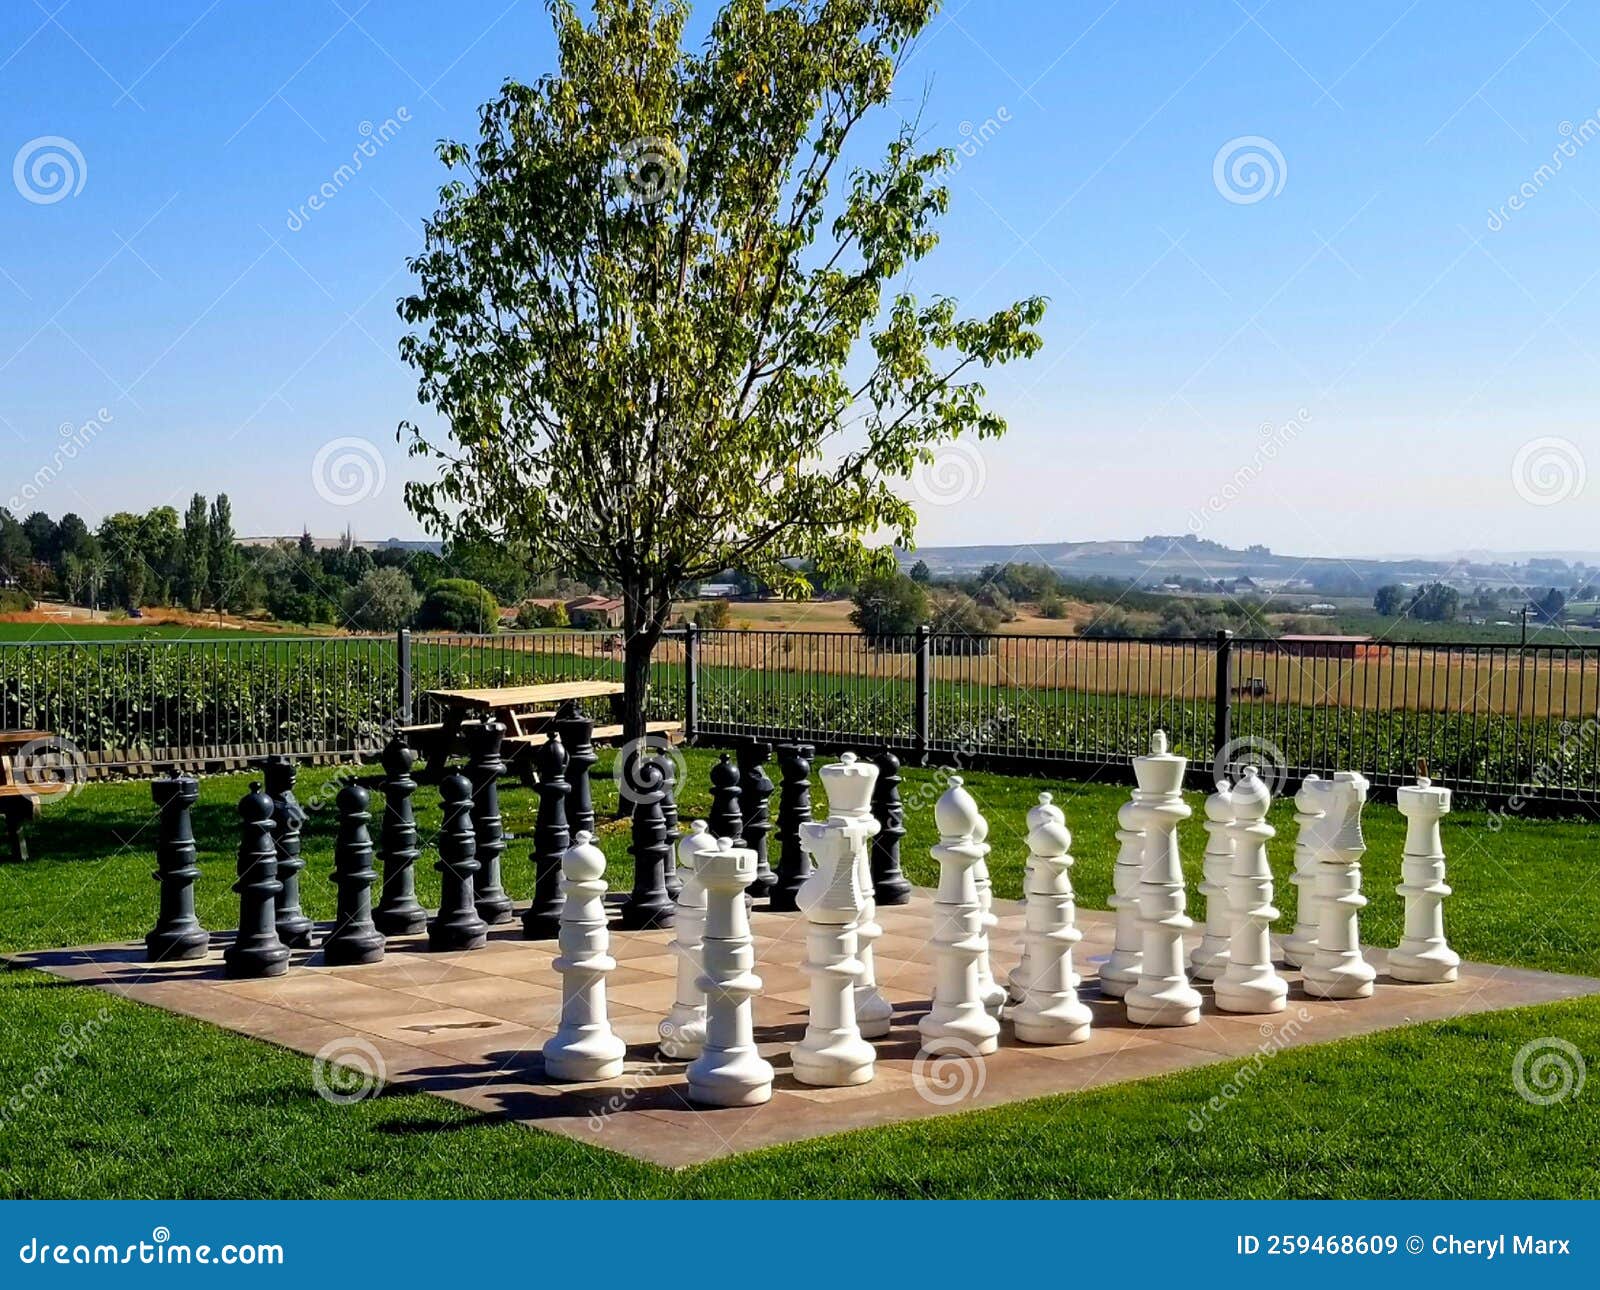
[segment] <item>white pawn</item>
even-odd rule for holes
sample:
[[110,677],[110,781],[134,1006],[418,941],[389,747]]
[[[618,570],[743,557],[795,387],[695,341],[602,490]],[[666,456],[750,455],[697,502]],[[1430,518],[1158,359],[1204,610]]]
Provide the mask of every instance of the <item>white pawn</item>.
[[700,1055],[686,1069],[689,1099],[712,1106],[752,1106],[771,1100],[774,1068],[760,1055],[754,1042],[752,1001],[763,985],[754,972],[754,950],[744,893],[756,875],[755,851],[733,846],[730,839],[718,839],[718,850],[696,854],[696,873],[706,897],[706,923],[702,949],[704,973],[696,982],[707,998],[706,1042]]
[[1125,996],[1128,1019],[1138,1025],[1187,1026],[1199,1023],[1201,999],[1186,977],[1183,937],[1193,924],[1185,914],[1184,880],[1176,833],[1178,823],[1192,814],[1182,799],[1182,783],[1187,759],[1169,752],[1165,733],[1158,730],[1152,736],[1150,754],[1132,760],[1139,787],[1133,799],[1135,814],[1145,831],[1144,860],[1139,889],[1139,924],[1143,935],[1142,968],[1136,983]]
[[1215,981],[1227,966],[1234,922],[1229,893],[1235,846],[1228,828],[1234,817],[1229,781],[1223,779],[1205,803],[1207,842],[1202,861],[1202,882],[1199,889],[1206,898],[1206,916],[1203,939],[1190,956],[1191,975],[1196,979]]
[[625,1044],[611,1029],[606,1010],[605,976],[616,968],[616,960],[609,953],[609,931],[604,903],[606,859],[586,831],[578,833],[573,845],[562,854],[561,888],[565,895],[558,936],[559,954],[552,965],[562,976],[563,998],[559,1029],[542,1048],[545,1072],[554,1079],[566,1081],[599,1081],[616,1077],[624,1070]]
[[1453,890],[1445,883],[1445,859],[1440,836],[1440,818],[1451,810],[1450,789],[1434,786],[1426,776],[1419,776],[1416,785],[1399,788],[1396,801],[1408,824],[1402,867],[1402,881],[1395,891],[1404,898],[1405,935],[1398,947],[1388,955],[1389,974],[1399,980],[1417,983],[1445,983],[1457,980],[1460,958],[1446,943],[1443,921],[1443,901]]
[[801,1083],[840,1088],[869,1082],[873,1078],[875,1053],[857,1026],[855,987],[863,967],[857,957],[857,931],[864,899],[856,852],[866,833],[859,822],[835,817],[824,823],[802,822],[802,845],[815,867],[796,895],[797,905],[808,916],[807,957],[803,967],[810,980],[810,1013],[805,1037],[791,1051],[794,1075]]
[[682,884],[676,903],[672,949],[678,958],[676,997],[668,1014],[658,1027],[661,1055],[673,1061],[689,1061],[700,1055],[706,1038],[706,996],[696,983],[702,970],[701,956],[706,917],[705,892],[694,870],[699,854],[718,850],[704,820],[696,820],[676,848],[676,868]]
[[1038,1044],[1066,1044],[1084,1042],[1089,1038],[1092,1013],[1077,997],[1072,968],[1072,950],[1082,937],[1076,926],[1074,895],[1069,875],[1073,859],[1069,852],[1071,837],[1060,809],[1053,805],[1051,793],[1042,792],[1037,806],[1028,813],[1030,862],[1027,869],[1026,910],[1027,985],[1023,999],[1011,1013],[1017,1040]]
[[1303,967],[1303,987],[1313,997],[1342,999],[1369,997],[1373,992],[1376,971],[1362,956],[1359,935],[1359,912],[1367,903],[1361,892],[1360,859],[1366,847],[1361,830],[1361,811],[1367,796],[1368,782],[1357,772],[1337,772],[1332,781],[1320,780],[1312,787],[1325,807],[1312,835],[1318,855],[1315,894],[1319,920],[1317,946],[1312,959]]
[[985,1009],[976,964],[984,947],[981,910],[973,870],[983,857],[984,847],[974,839],[981,820],[975,800],[963,789],[961,777],[951,776],[948,788],[935,805],[935,822],[942,837],[930,853],[940,864],[940,881],[933,903],[932,940],[936,980],[931,1010],[918,1021],[924,1053],[968,1057],[990,1054],[998,1049],[999,1022]]
[[827,803],[828,819],[839,818],[859,825],[860,840],[854,861],[859,871],[858,879],[864,894],[856,936],[856,956],[862,969],[854,987],[856,1022],[865,1038],[882,1038],[890,1033],[894,1009],[881,993],[876,978],[874,944],[884,933],[877,921],[870,857],[870,841],[882,830],[881,822],[872,814],[871,801],[879,770],[873,762],[860,760],[854,752],[844,752],[838,761],[824,766],[819,771]]
[[1295,798],[1297,832],[1294,853],[1294,871],[1289,881],[1297,888],[1297,917],[1293,930],[1282,938],[1281,949],[1284,960],[1291,966],[1302,967],[1309,962],[1315,952],[1319,920],[1315,891],[1318,855],[1314,842],[1315,830],[1323,810],[1321,794],[1316,785],[1321,781],[1315,774],[1307,776]]
[[1123,998],[1137,981],[1142,967],[1143,934],[1138,922],[1138,893],[1144,862],[1145,837],[1136,805],[1131,801],[1120,806],[1117,816],[1119,849],[1113,869],[1113,893],[1107,902],[1115,912],[1115,926],[1112,952],[1098,974],[1102,996]]
[[982,854],[974,870],[974,880],[981,912],[980,937],[982,945],[976,964],[980,995],[987,1011],[998,1020],[1008,999],[1007,990],[997,981],[992,968],[990,942],[990,931],[1000,920],[993,912],[993,897],[992,882],[987,863],[987,857],[991,849],[986,840],[989,828],[986,818],[980,812],[972,839],[982,848]]
[[1279,912],[1272,904],[1273,883],[1266,845],[1276,832],[1264,819],[1270,804],[1270,794],[1254,766],[1249,766],[1231,795],[1232,821],[1226,826],[1234,848],[1227,896],[1234,927],[1224,972],[1215,980],[1215,997],[1218,1008],[1231,1013],[1272,1013],[1285,1009],[1288,986],[1273,967],[1270,929]]

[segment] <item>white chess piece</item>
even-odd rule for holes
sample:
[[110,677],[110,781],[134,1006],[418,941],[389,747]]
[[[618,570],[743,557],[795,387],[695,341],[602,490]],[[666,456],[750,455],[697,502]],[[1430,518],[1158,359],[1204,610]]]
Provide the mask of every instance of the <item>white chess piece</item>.
[[1294,929],[1281,940],[1282,957],[1291,966],[1302,967],[1310,961],[1315,951],[1319,921],[1315,890],[1318,856],[1314,841],[1315,828],[1322,815],[1322,797],[1316,786],[1320,778],[1314,774],[1307,776],[1295,798],[1297,832],[1294,853],[1294,871],[1289,881],[1297,888],[1297,915]]
[[1076,925],[1074,893],[1070,882],[1071,838],[1061,811],[1052,804],[1052,795],[1045,791],[1027,817],[1030,861],[1027,871],[1025,946],[1030,952],[1027,958],[1028,973],[1024,997],[1011,1013],[1016,1039],[1033,1044],[1069,1044],[1088,1040],[1093,1014],[1076,996],[1071,953],[1082,936]]
[[1207,843],[1203,855],[1201,892],[1206,896],[1206,916],[1203,939],[1190,955],[1191,974],[1194,979],[1213,981],[1220,977],[1227,966],[1234,922],[1230,901],[1230,882],[1235,846],[1228,828],[1234,817],[1229,783],[1225,778],[1205,801]]
[[754,972],[754,949],[744,894],[756,874],[756,856],[752,849],[733,846],[730,839],[718,839],[718,850],[697,853],[695,871],[706,897],[706,923],[702,949],[704,972],[697,983],[707,998],[706,1041],[702,1052],[686,1069],[688,1096],[693,1102],[716,1106],[749,1106],[765,1103],[771,1099],[774,1070],[759,1054],[753,1038],[753,998],[760,993],[762,982]]
[[1337,772],[1331,781],[1319,780],[1312,789],[1326,805],[1312,835],[1318,855],[1315,893],[1319,919],[1317,945],[1313,958],[1303,967],[1303,988],[1313,997],[1343,999],[1368,997],[1373,993],[1376,971],[1362,956],[1359,935],[1359,912],[1367,903],[1361,892],[1361,857],[1366,847],[1361,830],[1361,809],[1367,798],[1368,782],[1357,772]]
[[1119,849],[1113,868],[1113,892],[1107,904],[1115,911],[1114,941],[1111,954],[1100,970],[1099,977],[1102,996],[1123,998],[1137,981],[1142,967],[1143,934],[1138,921],[1138,899],[1140,880],[1143,871],[1145,838],[1136,804],[1131,800],[1120,807],[1117,816]]
[[1401,981],[1419,983],[1445,983],[1457,980],[1460,958],[1447,944],[1443,921],[1443,901],[1453,890],[1445,883],[1445,859],[1440,836],[1440,818],[1451,810],[1451,790],[1433,785],[1427,777],[1419,776],[1416,785],[1399,788],[1396,802],[1408,825],[1401,871],[1402,880],[1395,890],[1404,900],[1405,935],[1398,947],[1388,955],[1389,975]]
[[930,853],[940,864],[940,882],[933,902],[932,941],[936,978],[931,1010],[918,1023],[923,1052],[968,1057],[993,1053],[998,1048],[999,1022],[986,1010],[979,986],[977,961],[984,947],[981,909],[973,871],[985,851],[974,835],[981,819],[975,800],[963,788],[960,776],[950,776],[948,788],[935,805],[935,821],[942,837]]
[[801,824],[802,844],[815,866],[797,894],[797,905],[808,917],[807,956],[803,968],[810,980],[809,1022],[803,1039],[791,1051],[794,1075],[801,1083],[838,1088],[870,1082],[874,1074],[875,1050],[862,1036],[856,1017],[856,983],[863,968],[857,956],[857,935],[864,899],[857,854],[866,833],[860,822],[835,816],[822,823],[806,821]]
[[838,761],[822,766],[819,772],[827,804],[827,816],[853,822],[861,839],[855,859],[864,896],[856,936],[856,956],[862,969],[855,983],[855,1015],[861,1034],[868,1039],[886,1037],[892,1027],[893,1008],[881,993],[877,982],[874,945],[884,932],[877,920],[870,857],[870,842],[881,830],[881,822],[872,814],[871,801],[879,770],[874,763],[859,759],[853,752],[844,752]]
[[676,997],[668,1014],[658,1027],[661,1055],[673,1061],[689,1061],[700,1055],[706,1038],[706,997],[697,982],[703,968],[701,958],[706,916],[706,897],[695,871],[696,858],[702,853],[718,849],[703,820],[696,820],[676,846],[676,869],[683,884],[677,897],[672,950],[678,956]]
[[989,828],[986,818],[979,813],[972,840],[981,848],[982,853],[973,871],[974,881],[981,913],[980,926],[981,949],[976,962],[980,996],[987,1011],[998,1020],[1008,999],[1007,990],[996,980],[991,961],[990,932],[999,922],[998,916],[993,913],[993,897],[992,882],[987,863],[987,857],[991,849],[987,841]]
[[1231,794],[1232,819],[1226,827],[1234,847],[1227,895],[1233,918],[1233,930],[1225,969],[1215,981],[1215,997],[1218,1008],[1229,1013],[1269,1013],[1281,1011],[1286,1006],[1287,984],[1277,973],[1272,960],[1270,927],[1280,912],[1272,905],[1273,883],[1266,845],[1276,832],[1264,819],[1270,805],[1270,794],[1254,766],[1248,766]]
[[1142,967],[1137,982],[1125,997],[1128,1019],[1138,1025],[1183,1026],[1199,1024],[1201,999],[1186,977],[1183,937],[1193,924],[1185,914],[1184,880],[1176,833],[1178,823],[1192,814],[1182,798],[1182,781],[1188,760],[1169,751],[1165,732],[1157,730],[1152,736],[1150,754],[1132,760],[1139,787],[1132,802],[1145,834],[1144,860],[1139,889],[1139,924],[1143,934]]
[[605,976],[617,966],[609,951],[608,923],[604,905],[606,859],[585,830],[563,854],[561,888],[565,895],[558,936],[559,954],[553,965],[562,978],[563,998],[558,1032],[545,1042],[542,1050],[545,1070],[554,1079],[571,1082],[608,1080],[623,1073],[626,1044],[611,1030],[606,1009]]

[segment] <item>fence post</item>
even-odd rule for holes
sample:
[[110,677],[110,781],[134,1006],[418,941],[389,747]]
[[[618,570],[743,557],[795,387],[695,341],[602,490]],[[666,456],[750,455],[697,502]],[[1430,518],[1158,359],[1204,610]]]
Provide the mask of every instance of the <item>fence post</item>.
[[1220,628],[1216,635],[1214,740],[1214,760],[1220,760],[1232,739],[1232,690],[1231,673],[1232,651],[1232,631]]
[[691,621],[684,625],[685,684],[684,739],[687,744],[693,745],[697,739],[698,715],[698,679],[697,675],[698,657],[698,626]]
[[408,725],[414,721],[413,703],[411,639],[410,629],[402,628],[397,633],[398,699],[398,708],[401,724]]
[[919,767],[928,765],[931,737],[931,629],[927,623],[918,624],[916,636],[914,761]]

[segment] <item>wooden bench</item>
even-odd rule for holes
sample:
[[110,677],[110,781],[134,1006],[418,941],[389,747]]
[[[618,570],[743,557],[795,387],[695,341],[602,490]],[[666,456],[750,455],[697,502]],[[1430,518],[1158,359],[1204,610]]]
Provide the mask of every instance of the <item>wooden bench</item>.
[[40,815],[40,799],[68,793],[75,786],[69,782],[18,780],[13,761],[19,753],[36,744],[47,745],[56,738],[51,731],[31,730],[0,731],[0,816],[4,817],[12,861],[21,862],[27,859],[24,828]]
[[[525,785],[531,787],[538,781],[530,752],[548,742],[549,730],[526,734],[509,736],[504,742],[508,750],[507,762],[517,772]],[[683,724],[676,721],[656,721],[646,723],[646,736],[662,737],[675,745],[683,739]],[[623,739],[624,727],[620,723],[594,726],[592,733],[593,743],[610,746],[618,744]]]

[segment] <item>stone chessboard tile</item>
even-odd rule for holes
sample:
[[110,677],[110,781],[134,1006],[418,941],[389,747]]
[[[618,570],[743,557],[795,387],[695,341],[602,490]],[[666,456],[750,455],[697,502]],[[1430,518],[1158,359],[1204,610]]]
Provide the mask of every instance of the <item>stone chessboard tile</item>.
[[[382,1057],[386,1081],[662,1165],[677,1167],[803,1138],[1080,1090],[1418,1022],[1600,993],[1600,980],[1465,963],[1458,983],[1435,986],[1404,984],[1385,977],[1383,950],[1366,951],[1381,975],[1373,998],[1342,1003],[1309,999],[1291,968],[1289,1008],[1276,1016],[1237,1016],[1217,1012],[1205,983],[1202,1024],[1184,1029],[1143,1028],[1128,1023],[1119,1002],[1100,998],[1095,973],[1110,951],[1114,924],[1109,912],[1079,911],[1081,994],[1094,1013],[1094,1031],[1086,1044],[1052,1047],[1020,1044],[1003,1025],[1001,1050],[980,1063],[919,1062],[916,1021],[928,1007],[930,893],[918,889],[908,905],[878,910],[885,933],[876,948],[880,984],[896,1011],[890,1035],[877,1042],[877,1075],[870,1084],[844,1089],[809,1088],[793,1078],[787,1053],[806,1025],[805,924],[800,915],[752,913],[758,969],[767,986],[754,1011],[761,1050],[778,1070],[772,1102],[760,1108],[714,1109],[693,1106],[685,1099],[682,1064],[659,1060],[655,1027],[674,995],[676,961],[668,948],[673,933],[611,931],[618,969],[607,984],[613,1025],[628,1047],[627,1070],[613,1082],[573,1085],[546,1081],[539,1049],[558,1024],[561,993],[553,941],[524,942],[518,922],[495,927],[481,951],[428,954],[424,937],[392,938],[381,964],[329,969],[316,951],[297,951],[285,977],[228,982],[220,959],[230,934],[216,934],[206,960],[148,965],[142,945],[127,944],[16,954],[11,961],[312,1055],[335,1041],[363,1040]],[[1018,958],[1021,904],[998,901],[991,956],[1001,979]]]

